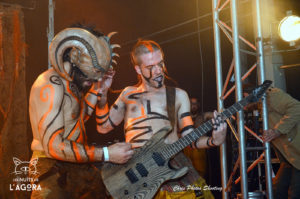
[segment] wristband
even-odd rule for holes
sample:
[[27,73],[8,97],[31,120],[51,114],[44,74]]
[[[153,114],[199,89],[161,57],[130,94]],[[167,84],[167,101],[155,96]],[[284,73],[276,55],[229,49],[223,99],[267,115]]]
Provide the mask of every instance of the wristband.
[[210,140],[211,146],[217,146],[213,143],[213,139],[212,136]]
[[208,147],[211,147],[209,143],[210,138],[209,136],[206,143]]
[[105,162],[109,161],[109,155],[108,148],[107,147],[103,147],[103,151],[104,159]]

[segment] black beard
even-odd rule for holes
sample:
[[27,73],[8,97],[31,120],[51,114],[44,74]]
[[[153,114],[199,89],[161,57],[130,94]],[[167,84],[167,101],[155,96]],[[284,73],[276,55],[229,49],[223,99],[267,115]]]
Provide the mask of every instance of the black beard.
[[156,81],[158,84],[157,88],[161,88],[163,85],[163,76],[160,81],[156,80],[153,81]]
[[83,86],[83,82],[86,80],[87,76],[77,67],[73,67],[72,73],[73,75],[73,79],[72,83],[75,84],[75,85],[80,93],[86,94],[90,88],[91,87],[85,87]]

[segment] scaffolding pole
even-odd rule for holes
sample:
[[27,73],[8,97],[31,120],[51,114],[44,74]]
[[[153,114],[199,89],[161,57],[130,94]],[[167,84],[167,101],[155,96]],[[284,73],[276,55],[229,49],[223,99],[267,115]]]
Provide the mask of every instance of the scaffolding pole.
[[[48,23],[49,23],[47,34],[48,40],[48,52],[49,52],[49,48],[52,40],[54,36],[54,5],[53,0],[49,0],[48,11],[49,12],[48,15],[48,21],[49,19]],[[49,57],[49,53],[48,54],[48,68],[51,68],[51,65]]]
[[[223,109],[222,90],[223,86],[222,73],[222,66],[221,53],[220,32],[217,22],[219,19],[219,13],[217,8],[218,2],[218,0],[213,0],[213,19],[215,23],[213,24],[214,34],[215,57],[216,78],[217,92],[218,110],[220,113]],[[226,187],[228,178],[227,175],[227,165],[226,146],[226,142],[224,142],[220,147],[220,156],[221,164],[222,188],[223,186],[222,193],[222,197],[223,199],[227,199],[228,195],[224,187]]]
[[[233,49],[234,64],[235,74],[235,79],[236,93],[235,91],[236,97],[236,101],[239,101],[243,99],[242,92],[241,67],[240,60],[239,34],[238,29],[237,5],[237,1],[235,0],[231,0],[231,15],[232,27]],[[239,144],[240,162],[241,185],[241,187],[242,195],[243,199],[248,199],[248,191],[247,174],[246,153],[245,141],[244,120],[244,115],[243,110],[240,110],[237,114],[237,123],[239,135],[239,140],[240,140]]]
[[[265,79],[265,74],[264,57],[264,53],[262,37],[261,19],[260,12],[260,2],[259,0],[255,0],[256,21],[257,33],[256,44],[257,48],[257,52],[258,74],[258,80],[259,84],[263,83]],[[268,199],[273,199],[272,186],[272,175],[271,156],[271,152],[270,143],[268,142],[264,144],[265,146],[265,169],[266,187],[266,191]],[[268,128],[267,106],[265,96],[262,101],[262,108],[263,126],[263,130],[267,130]]]
[[[221,21],[219,18],[219,12],[223,9],[219,9],[220,0],[213,0],[213,19],[215,54],[216,73],[218,104],[219,112],[223,107],[223,101],[235,88],[236,92],[236,101],[242,100],[242,81],[254,70],[257,64],[257,67],[258,84],[262,84],[265,79],[264,52],[262,38],[262,33],[260,11],[260,0],[252,0],[255,10],[254,14],[256,23],[256,46],[252,44],[238,34],[237,4],[236,0],[231,0],[231,15],[232,29]],[[237,161],[240,165],[242,199],[248,199],[247,167],[245,140],[245,128],[262,143],[262,141],[255,133],[250,131],[244,124],[243,110],[237,113],[237,123],[239,135],[239,158]],[[229,70],[229,73],[225,83],[225,87],[222,89],[222,66],[221,61],[220,38],[220,30],[223,30],[225,35],[226,35],[233,45],[233,61]],[[257,63],[252,66],[248,72],[241,78],[240,54],[239,39],[240,39],[256,51],[257,57]],[[266,187],[267,191],[266,191],[268,199],[273,199],[272,186],[272,170],[271,166],[270,143],[265,143],[263,147],[259,147],[264,150],[265,158]],[[222,175],[223,199],[228,197],[226,192],[230,190],[230,186],[223,183],[227,181],[227,175],[226,160],[226,155],[221,147],[221,173]],[[262,101],[263,107],[262,111],[263,121],[263,130],[267,130],[268,126],[267,109],[265,96]],[[233,65],[235,70],[235,85],[226,94],[226,88],[228,83],[228,79],[233,69]],[[230,2],[228,0],[222,5],[222,8]],[[231,32],[232,36],[228,33],[227,29]]]

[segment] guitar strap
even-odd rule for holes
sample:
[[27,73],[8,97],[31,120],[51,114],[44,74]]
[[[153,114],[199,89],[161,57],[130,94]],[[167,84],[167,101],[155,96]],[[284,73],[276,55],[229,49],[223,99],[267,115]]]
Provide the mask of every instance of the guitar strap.
[[175,122],[175,103],[176,89],[177,88],[173,87],[166,86],[166,95],[167,109],[168,115],[172,128],[174,128]]
[[[189,172],[183,177],[179,179],[166,182],[161,188],[161,190],[163,190],[169,192],[169,193],[174,192],[174,187],[187,187],[193,185],[191,184],[195,184],[195,186],[199,186],[198,182],[203,181],[205,182],[202,177],[200,177],[198,173],[193,166],[191,161],[185,156],[183,152],[179,152],[170,162],[171,166],[175,168],[180,168],[185,166],[189,168]],[[175,113],[175,106],[176,88],[174,87],[170,87],[166,86],[166,93],[167,109],[168,115],[172,128],[174,128],[176,116]],[[202,196],[203,194],[201,191],[197,190],[190,190],[192,193],[193,191],[196,196]]]

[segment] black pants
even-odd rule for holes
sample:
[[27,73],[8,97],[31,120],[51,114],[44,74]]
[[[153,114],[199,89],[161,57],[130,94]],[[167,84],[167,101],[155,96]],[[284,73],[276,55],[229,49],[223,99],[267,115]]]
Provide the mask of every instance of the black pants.
[[77,198],[86,199],[90,198],[101,199],[107,198],[105,188],[101,178],[100,170],[91,164],[87,163],[83,164],[75,163],[64,162],[48,158],[39,158],[36,170],[37,170],[38,174],[34,176],[29,176],[37,180],[33,183],[37,185],[36,186],[40,185],[41,190],[36,190],[32,191],[31,199],[62,199]]
[[273,182],[273,191],[274,199],[300,199],[300,170],[297,169],[293,167],[293,166],[286,162],[281,162],[280,167]]

